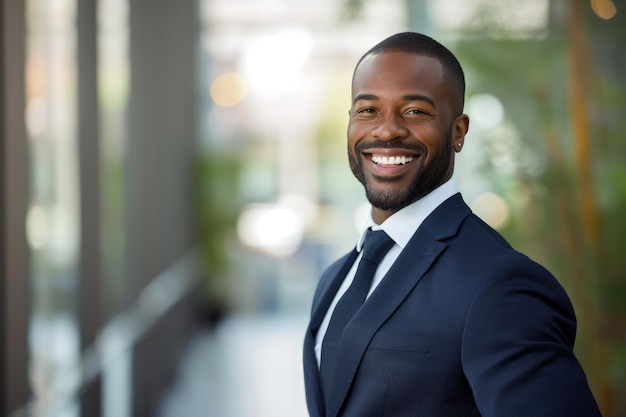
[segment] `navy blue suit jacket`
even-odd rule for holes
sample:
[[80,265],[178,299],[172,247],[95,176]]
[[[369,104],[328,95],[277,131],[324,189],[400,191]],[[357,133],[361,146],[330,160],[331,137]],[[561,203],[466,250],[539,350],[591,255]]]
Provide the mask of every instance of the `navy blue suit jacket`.
[[511,248],[501,236],[473,214],[458,193],[443,203],[424,221],[380,284],[348,325],[339,344],[338,357],[329,402],[324,401],[314,352],[315,336],[329,304],[356,257],[353,251],[329,267],[322,276],[314,297],[311,319],[304,343],[304,368],[307,405],[311,417],[460,417],[469,416],[496,417],[594,417],[600,415],[582,369],[572,351],[576,328],[574,311],[564,289],[547,270]]

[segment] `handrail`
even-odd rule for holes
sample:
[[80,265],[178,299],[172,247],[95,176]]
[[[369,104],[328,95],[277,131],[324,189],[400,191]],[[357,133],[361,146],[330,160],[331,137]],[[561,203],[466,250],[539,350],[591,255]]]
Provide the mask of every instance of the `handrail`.
[[155,324],[165,317],[174,306],[199,285],[199,276],[197,267],[195,250],[190,250],[165,270],[154,278],[140,293],[136,301],[124,311],[119,314],[103,327],[93,344],[82,351],[79,367],[66,370],[74,374],[63,380],[74,381],[67,387],[63,387],[64,392],[58,391],[54,393],[56,400],[45,398],[34,399],[24,407],[13,412],[9,417],[24,417],[33,415],[32,411],[36,404],[50,402],[43,412],[39,409],[36,415],[48,417],[66,415],[67,411],[76,407],[82,390],[116,363],[118,359],[133,348]]

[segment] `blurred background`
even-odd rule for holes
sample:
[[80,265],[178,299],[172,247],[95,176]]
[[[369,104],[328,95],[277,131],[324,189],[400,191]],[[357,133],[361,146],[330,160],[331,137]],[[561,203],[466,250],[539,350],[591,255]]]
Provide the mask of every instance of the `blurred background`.
[[364,51],[395,31],[416,30],[437,38],[459,56],[468,80],[466,110],[472,121],[465,149],[457,158],[456,183],[476,213],[558,277],[574,301],[579,323],[576,349],[605,417],[626,416],[626,109],[626,10],[608,0],[189,0],[1,0],[0,5],[0,275],[0,416],[147,417],[297,417],[306,415],[301,369],[301,342],[316,281],[324,267],[354,245],[368,205],[347,164],[345,138],[352,69]]

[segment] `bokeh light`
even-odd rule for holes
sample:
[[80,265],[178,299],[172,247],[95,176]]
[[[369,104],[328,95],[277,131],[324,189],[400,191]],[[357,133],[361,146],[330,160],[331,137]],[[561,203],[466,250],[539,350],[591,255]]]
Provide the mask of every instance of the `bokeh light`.
[[591,5],[592,9],[597,16],[605,20],[609,20],[613,18],[617,13],[617,9],[613,1],[609,0],[592,0]]
[[495,229],[500,229],[507,225],[510,217],[510,210],[508,205],[504,199],[495,193],[489,192],[485,192],[476,197],[470,204],[475,214]]
[[486,130],[490,130],[501,124],[504,118],[504,108],[500,100],[492,94],[474,94],[469,100],[468,107],[472,123]]
[[238,236],[242,243],[250,247],[276,257],[285,257],[293,254],[302,242],[304,230],[303,220],[292,210],[279,204],[253,204],[244,210],[238,219],[237,228]]
[[313,43],[312,35],[304,29],[290,27],[273,30],[267,33],[260,33],[250,37],[245,48],[242,60],[243,70],[246,78],[250,83],[252,89],[262,94],[271,94],[286,89],[295,79],[298,71],[306,60],[311,50]]
[[240,75],[233,72],[227,72],[217,77],[212,83],[210,89],[210,94],[213,101],[216,105],[223,107],[231,107],[241,102],[245,98],[247,91],[246,80]]

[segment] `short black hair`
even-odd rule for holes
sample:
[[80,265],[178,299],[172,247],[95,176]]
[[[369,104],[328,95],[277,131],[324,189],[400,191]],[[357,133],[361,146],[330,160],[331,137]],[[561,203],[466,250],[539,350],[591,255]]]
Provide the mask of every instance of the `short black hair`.
[[463,70],[457,58],[450,50],[434,39],[424,34],[413,32],[401,32],[393,35],[381,41],[364,54],[358,62],[355,68],[355,73],[361,63],[367,56],[387,52],[403,52],[432,57],[438,60],[441,64],[444,70],[444,74],[451,84],[453,93],[456,97],[452,97],[452,104],[456,107],[455,111],[460,114],[463,110],[465,91],[465,78]]

